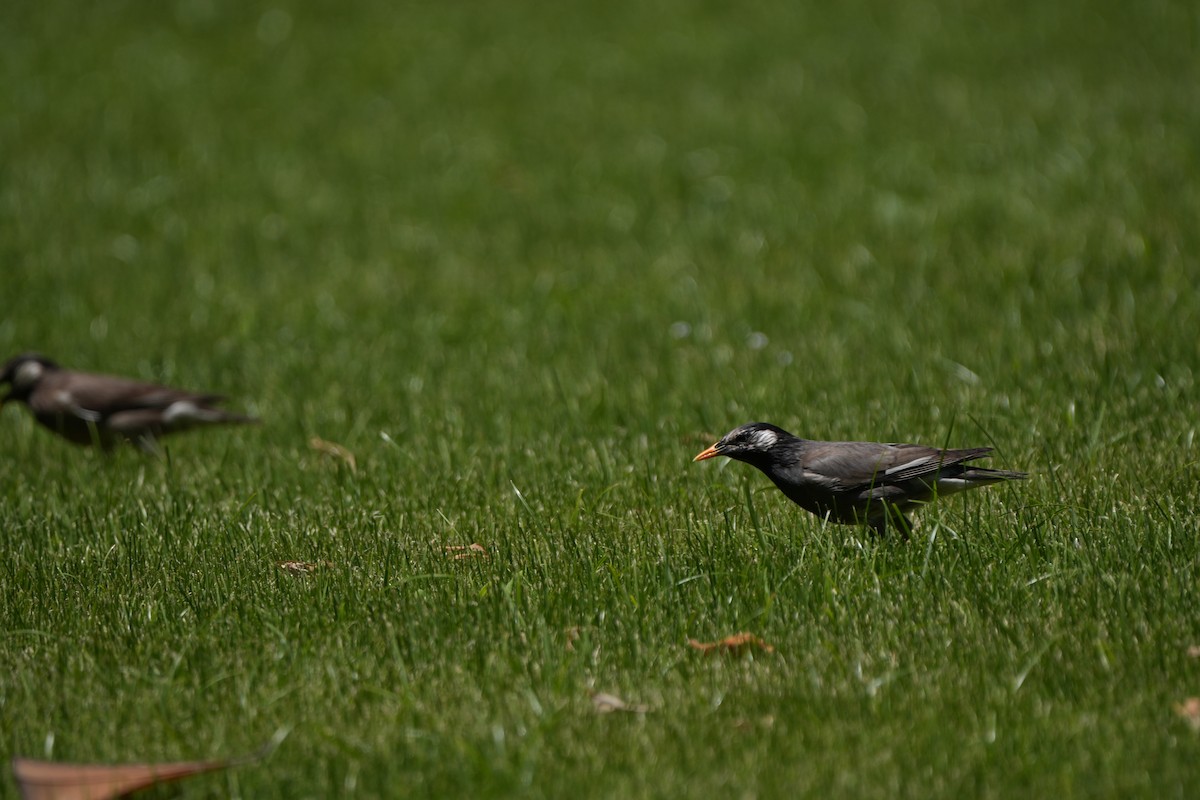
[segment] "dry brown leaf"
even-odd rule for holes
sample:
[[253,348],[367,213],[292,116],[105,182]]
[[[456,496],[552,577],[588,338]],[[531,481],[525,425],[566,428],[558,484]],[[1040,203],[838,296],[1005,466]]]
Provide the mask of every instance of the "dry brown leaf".
[[316,562],[290,561],[282,561],[277,564],[281,569],[290,574],[298,576],[308,576],[323,568],[329,568],[333,567],[333,563],[328,561]]
[[1174,708],[1177,714],[1187,722],[1194,731],[1200,732],[1200,697],[1191,697],[1180,703],[1174,704]]
[[12,760],[14,776],[20,789],[23,800],[104,800],[121,797],[159,783],[176,780],[230,766],[233,762],[227,760],[142,764],[107,765],[59,763],[18,758]]
[[752,633],[741,632],[715,642],[703,642],[693,639],[688,639],[688,644],[694,649],[706,655],[722,654],[740,657],[755,649],[768,653],[774,652],[774,647]]
[[1188,647],[1186,653],[1188,657],[1193,658],[1200,658],[1200,645],[1193,645]]
[[601,692],[590,691],[592,703],[596,712],[604,714],[616,712],[622,712],[642,714],[650,711],[649,706],[642,704],[630,704],[615,695]]
[[310,438],[309,444],[311,448],[325,455],[337,458],[347,465],[352,473],[357,473],[356,460],[354,454],[344,446],[337,443],[314,436]]
[[265,758],[288,736],[288,729],[279,729],[270,740],[255,752],[241,757],[205,761],[119,764],[85,764],[61,763],[16,757],[12,759],[13,774],[24,800],[106,800],[123,797],[157,784],[181,779],[208,772],[247,764]]
[[775,720],[774,715],[765,715],[756,720],[744,718],[740,718],[734,722],[734,728],[740,731],[750,731],[758,729],[768,729],[773,728]]
[[486,558],[488,555],[486,550],[483,546],[476,543],[472,543],[468,545],[444,545],[444,551],[455,560],[462,560],[481,556]]
[[574,642],[577,641],[581,633],[581,626],[572,626],[565,629],[564,630],[566,637],[565,649],[569,652],[574,652]]

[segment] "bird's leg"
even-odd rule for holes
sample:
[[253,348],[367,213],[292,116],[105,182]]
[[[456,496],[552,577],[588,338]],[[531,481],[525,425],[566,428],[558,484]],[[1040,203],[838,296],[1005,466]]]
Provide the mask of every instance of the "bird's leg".
[[877,517],[868,518],[866,525],[871,528],[875,535],[881,538],[885,538],[887,534],[887,518],[885,514]]
[[102,451],[107,449],[106,444],[102,438],[96,420],[87,417],[86,425],[93,449],[97,451]]
[[162,460],[167,460],[163,448],[158,441],[156,437],[148,433],[136,435],[132,440],[139,450],[144,453]]
[[879,537],[886,537],[891,529],[898,534],[907,542],[910,538],[912,527],[911,520],[896,506],[889,504],[883,504],[880,513],[868,518],[866,523]]

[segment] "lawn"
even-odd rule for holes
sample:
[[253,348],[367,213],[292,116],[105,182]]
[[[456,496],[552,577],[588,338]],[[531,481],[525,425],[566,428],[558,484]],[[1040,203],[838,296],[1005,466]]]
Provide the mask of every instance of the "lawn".
[[[185,781],[168,794],[183,797],[1192,797],[1200,793],[1200,722],[1179,711],[1200,689],[1200,463],[1196,431],[1200,398],[1200,15],[1189,2],[842,3],[532,2],[42,2],[0,7],[0,358],[35,349],[73,367],[223,392],[264,424],[178,435],[157,459],[128,448],[105,457],[54,438],[15,403],[0,414],[0,755],[92,762],[196,760],[248,753],[282,730],[287,737],[261,762]],[[1030,471],[1030,481],[955,496],[921,512],[913,541],[883,540],[803,513],[746,464],[690,459],[732,426],[766,420],[808,437],[996,446],[991,466]],[[703,654],[687,644],[749,631],[773,647],[738,658]],[[594,693],[614,695],[638,710],[598,713]],[[310,445],[315,436],[353,452],[355,467]]]

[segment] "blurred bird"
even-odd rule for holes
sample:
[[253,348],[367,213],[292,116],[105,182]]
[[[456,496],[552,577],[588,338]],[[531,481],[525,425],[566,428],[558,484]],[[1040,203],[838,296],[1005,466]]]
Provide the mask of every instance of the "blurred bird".
[[988,455],[993,448],[939,449],[922,445],[863,442],[835,442],[804,440],[772,424],[757,422],[739,426],[694,458],[696,462],[721,455],[750,464],[765,473],[788,498],[809,512],[842,524],[865,524],[883,536],[891,524],[907,539],[912,524],[906,514],[912,507],[955,492],[1026,477],[1027,473],[970,466],[965,463]]
[[255,418],[229,412],[213,407],[224,399],[221,395],[192,392],[106,375],[65,370],[52,360],[35,354],[21,354],[9,360],[0,374],[0,385],[8,384],[11,390],[0,399],[0,406],[9,401],[19,401],[26,404],[40,424],[72,442],[82,445],[97,445],[107,450],[120,441],[130,441],[145,450],[155,450],[157,439],[165,434],[211,424],[258,422]]

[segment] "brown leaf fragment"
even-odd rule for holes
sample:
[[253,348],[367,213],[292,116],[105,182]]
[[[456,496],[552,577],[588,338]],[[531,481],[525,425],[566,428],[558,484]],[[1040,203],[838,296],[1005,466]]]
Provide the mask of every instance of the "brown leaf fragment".
[[768,729],[773,728],[775,720],[774,715],[765,715],[756,720],[745,718],[739,718],[733,723],[734,728],[740,731],[750,731],[758,729]]
[[311,575],[320,569],[334,567],[333,563],[328,561],[316,562],[290,561],[283,561],[278,563],[278,566],[287,573],[297,576],[306,576]]
[[157,764],[141,763],[117,765],[59,763],[19,758],[14,758],[12,762],[13,772],[23,800],[105,800],[122,797],[150,786],[224,768],[232,763],[227,760],[163,763]]
[[325,455],[338,459],[347,465],[351,472],[357,474],[356,458],[353,453],[343,445],[314,436],[308,441],[311,448]]
[[569,652],[574,652],[575,650],[574,643],[579,639],[581,632],[581,626],[572,626],[564,629],[566,640],[565,649]]
[[1190,697],[1180,703],[1174,703],[1174,709],[1178,716],[1184,719],[1194,731],[1200,732],[1200,697]]
[[1200,645],[1192,645],[1187,648],[1186,653],[1188,657],[1193,658],[1200,658]]
[[755,649],[767,653],[774,653],[774,647],[755,635],[747,632],[741,632],[715,642],[701,642],[695,639],[688,639],[688,645],[707,656],[719,654],[737,657],[743,656]]
[[478,557],[488,557],[487,551],[483,546],[476,543],[472,543],[468,545],[444,545],[444,552],[454,560],[461,560]]
[[593,706],[597,713],[605,714],[617,712],[622,712],[642,714],[648,713],[650,709],[648,705],[640,704],[630,704],[615,695],[602,692],[589,691]]
[[270,740],[256,751],[245,756],[215,760],[182,762],[113,764],[93,764],[61,763],[16,757],[12,759],[12,770],[23,800],[107,800],[124,797],[153,785],[177,780],[204,773],[243,765],[257,761],[272,753],[288,734],[288,729],[279,729]]

